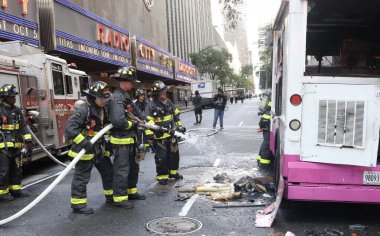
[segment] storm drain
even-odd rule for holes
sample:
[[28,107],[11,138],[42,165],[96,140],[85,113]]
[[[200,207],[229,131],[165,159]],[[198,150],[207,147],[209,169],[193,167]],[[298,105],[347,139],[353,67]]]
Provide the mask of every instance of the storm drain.
[[199,221],[195,219],[187,217],[165,217],[161,218],[155,219],[147,223],[147,229],[152,232],[157,234],[172,235],[179,235],[191,233],[197,231],[202,228],[202,223]]

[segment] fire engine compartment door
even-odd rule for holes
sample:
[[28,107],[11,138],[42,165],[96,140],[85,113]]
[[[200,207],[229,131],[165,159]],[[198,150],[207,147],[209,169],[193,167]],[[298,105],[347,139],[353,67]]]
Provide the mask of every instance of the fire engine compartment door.
[[380,87],[376,85],[323,84],[304,84],[304,93],[302,105],[301,160],[312,162],[350,165],[372,167],[376,166],[378,146],[379,145],[380,113]]

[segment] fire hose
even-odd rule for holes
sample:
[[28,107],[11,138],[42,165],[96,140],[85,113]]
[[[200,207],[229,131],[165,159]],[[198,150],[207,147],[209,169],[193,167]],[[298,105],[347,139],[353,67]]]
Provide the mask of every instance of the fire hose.
[[[56,187],[68,173],[76,164],[86,152],[83,148],[78,154],[71,162],[62,172],[45,190],[35,199],[29,204],[21,210],[15,214],[7,218],[0,221],[0,225],[3,225],[12,221],[20,217],[31,209],[35,206],[49,194],[52,190],[52,189]],[[100,138],[108,131],[113,128],[112,123],[104,128],[89,141],[93,144]]]
[[[20,211],[9,217],[0,221],[0,225],[6,224],[20,217],[30,210],[45,198],[63,179],[82,157],[86,152],[83,148],[74,159],[70,163],[48,187],[35,199]],[[99,131],[99,133],[94,136],[90,141],[93,144],[100,138],[108,131],[113,128],[112,124],[106,125],[106,127]],[[170,130],[156,125],[144,123],[140,123],[139,125],[152,130],[159,130],[168,131]],[[183,137],[185,136],[181,133],[175,130],[174,135],[178,137]]]
[[47,154],[49,158],[55,162],[55,163],[65,167],[69,166],[68,165],[63,163],[53,156],[45,147],[39,140],[34,133],[30,128],[28,125],[27,128],[28,130],[32,136],[34,140],[43,151]]

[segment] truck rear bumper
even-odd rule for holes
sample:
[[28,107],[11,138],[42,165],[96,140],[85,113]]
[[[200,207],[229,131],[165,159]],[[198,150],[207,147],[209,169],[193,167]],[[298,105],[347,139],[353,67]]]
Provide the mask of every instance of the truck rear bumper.
[[318,185],[312,184],[295,184],[289,183],[285,180],[285,188],[284,195],[287,199],[291,200],[310,201],[321,201],[344,202],[369,203],[380,203],[380,186],[371,186],[349,185],[332,185],[322,184]]

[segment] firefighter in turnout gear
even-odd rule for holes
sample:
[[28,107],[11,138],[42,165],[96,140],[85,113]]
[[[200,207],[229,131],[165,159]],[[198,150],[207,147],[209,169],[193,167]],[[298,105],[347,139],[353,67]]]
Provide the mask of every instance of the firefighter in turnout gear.
[[87,207],[87,193],[86,188],[90,179],[92,167],[95,165],[101,175],[105,197],[106,197],[106,203],[113,203],[113,192],[112,187],[113,181],[111,160],[104,155],[104,139],[99,139],[94,145],[89,140],[98,133],[108,122],[108,116],[106,106],[110,96],[108,85],[103,82],[96,82],[91,85],[89,90],[81,91],[87,97],[86,101],[80,100],[75,103],[74,113],[68,120],[65,129],[64,137],[68,140],[72,140],[73,143],[68,155],[74,159],[82,149],[86,149],[86,153],[76,165],[71,187],[71,206],[74,213],[87,214],[93,214],[94,212],[92,208]]
[[21,109],[15,105],[16,101],[16,97],[19,93],[16,91],[16,87],[12,84],[5,84],[0,89],[0,137],[0,201],[9,201],[14,200],[14,197],[26,197],[31,195],[24,190],[21,190],[22,168],[22,157],[23,153],[22,150],[27,150],[26,152],[31,155],[33,148],[32,136],[28,131],[26,125]]
[[259,124],[260,129],[263,133],[263,140],[262,144],[260,148],[258,159],[258,163],[264,166],[270,165],[272,160],[273,160],[273,155],[271,151],[270,150],[270,134],[271,114],[271,101],[269,96],[263,112],[262,113],[261,118]]
[[150,130],[146,130],[146,133],[149,139],[153,139],[153,148],[155,152],[155,159],[157,176],[156,177],[160,185],[165,185],[168,183],[168,179],[171,178],[178,180],[184,178],[178,173],[179,163],[179,149],[177,139],[174,135],[174,129],[184,133],[186,130],[183,126],[179,118],[179,110],[174,106],[173,102],[168,99],[166,94],[167,86],[161,81],[154,82],[151,94],[153,97],[153,101],[147,105],[145,112],[150,124],[154,124],[162,127],[168,129],[168,131],[161,130],[154,133]]
[[139,82],[136,77],[136,68],[132,66],[121,68],[118,72],[110,77],[120,82],[119,83],[120,88],[115,90],[110,101],[109,108],[110,120],[113,126],[111,132],[110,141],[114,148],[114,160],[113,164],[114,176],[113,181],[114,201],[116,206],[127,209],[133,208],[133,204],[129,200],[144,200],[146,196],[138,193],[137,185],[139,170],[139,166],[136,160],[136,147],[137,129],[139,122],[132,119],[128,116],[128,112],[141,113],[136,115],[140,118],[144,118],[144,116],[139,109],[134,106],[132,101],[128,92],[132,90],[133,82]]
[[[150,151],[149,150],[149,144],[144,130],[142,127],[138,127],[137,134],[137,155],[136,160],[139,164],[141,161],[145,159],[146,152]],[[145,112],[145,108],[148,103],[146,99],[146,90],[142,89],[137,89],[136,94],[137,99],[134,101],[134,105],[144,114],[144,120],[146,119]]]

